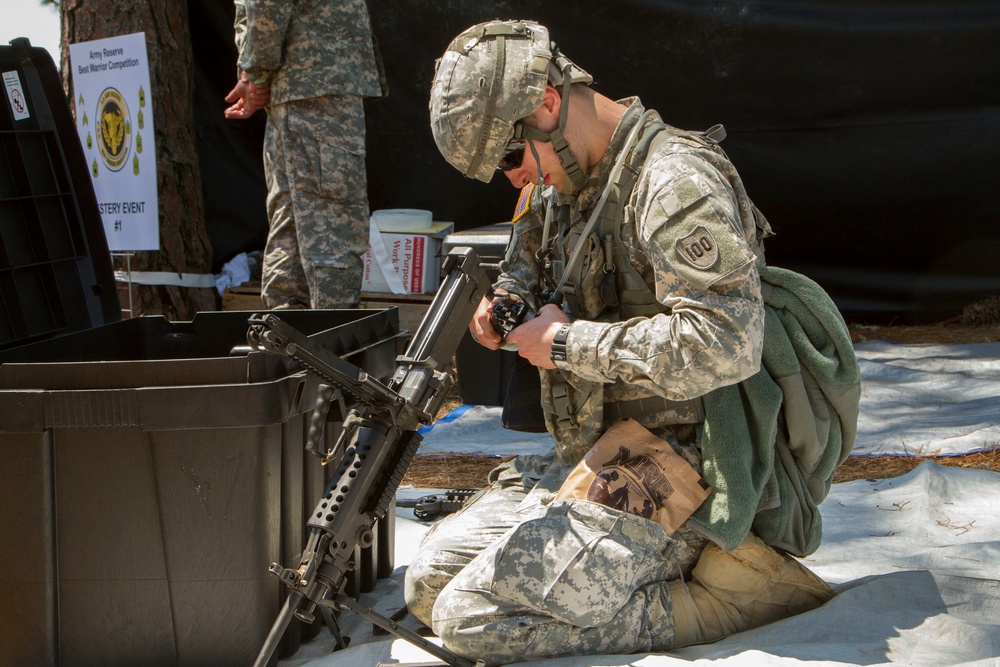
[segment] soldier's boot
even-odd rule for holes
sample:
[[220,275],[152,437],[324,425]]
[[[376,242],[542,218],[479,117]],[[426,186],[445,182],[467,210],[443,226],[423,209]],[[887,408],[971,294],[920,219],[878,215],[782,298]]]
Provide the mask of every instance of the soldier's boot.
[[688,582],[674,581],[669,586],[676,635],[671,648],[712,642],[734,633],[754,628],[819,607],[834,597],[836,591],[793,558],[770,547],[751,533],[742,545],[727,554],[714,543],[708,544],[692,572],[692,580]]

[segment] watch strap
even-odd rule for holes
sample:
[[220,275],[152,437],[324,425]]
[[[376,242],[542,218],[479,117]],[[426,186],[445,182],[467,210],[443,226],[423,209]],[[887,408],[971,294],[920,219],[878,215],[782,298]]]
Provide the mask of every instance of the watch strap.
[[550,356],[552,362],[567,361],[567,342],[570,329],[570,323],[565,323],[560,326],[553,339]]

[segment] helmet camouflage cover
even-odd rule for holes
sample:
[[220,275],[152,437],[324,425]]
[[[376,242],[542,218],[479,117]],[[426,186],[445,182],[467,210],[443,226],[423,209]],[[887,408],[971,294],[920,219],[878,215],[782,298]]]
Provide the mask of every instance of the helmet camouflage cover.
[[509,142],[514,134],[515,123],[542,106],[546,83],[562,85],[564,71],[568,71],[572,82],[592,82],[590,75],[559,54],[555,45],[550,42],[547,28],[532,21],[491,21],[471,27],[454,39],[443,56],[437,61],[430,99],[431,128],[438,148],[447,161],[466,176],[488,183],[492,178]]

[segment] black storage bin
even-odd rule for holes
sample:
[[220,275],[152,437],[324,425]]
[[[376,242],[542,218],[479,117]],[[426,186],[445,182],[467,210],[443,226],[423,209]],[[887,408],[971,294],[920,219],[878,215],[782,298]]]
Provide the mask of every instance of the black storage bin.
[[[462,339],[455,356],[457,387],[460,397],[465,404],[495,406],[503,405],[509,382],[517,356],[516,351],[491,351],[477,344],[468,333]],[[491,280],[495,281],[500,272],[499,264],[503,260],[512,229],[512,223],[497,223],[450,234],[443,240],[441,253],[445,255],[456,247],[466,246],[474,249],[484,265]]]
[[[0,353],[0,534],[18,537],[0,543],[0,663],[7,665],[250,665],[281,605],[282,587],[266,570],[270,562],[295,562],[303,546],[305,522],[324,486],[319,460],[302,455],[309,415],[316,398],[316,382],[286,359],[257,352],[243,355],[248,313],[201,313],[190,323],[171,323],[160,317],[139,318]],[[378,378],[391,374],[397,349],[398,316],[395,310],[375,311],[304,311],[286,314],[285,320]],[[293,633],[284,646],[286,654],[298,647]]]
[[[325,485],[325,469],[303,450],[319,383],[290,359],[249,350],[246,341],[249,312],[205,312],[186,322],[170,322],[159,316],[123,320],[96,198],[54,64],[46,51],[17,40],[0,48],[0,69],[20,90],[16,109],[5,89],[0,105],[0,413],[0,664],[5,667],[154,666],[242,667],[252,663],[281,606],[285,588],[266,570],[271,563],[296,564],[305,540],[305,524]],[[286,311],[282,319],[379,379],[389,377],[402,344],[397,310]],[[378,544],[358,556],[357,576],[348,584],[362,590],[392,570],[392,513],[378,526]],[[282,644],[281,655],[293,653],[306,632],[293,623]],[[326,438],[335,438],[340,410],[332,409]]]

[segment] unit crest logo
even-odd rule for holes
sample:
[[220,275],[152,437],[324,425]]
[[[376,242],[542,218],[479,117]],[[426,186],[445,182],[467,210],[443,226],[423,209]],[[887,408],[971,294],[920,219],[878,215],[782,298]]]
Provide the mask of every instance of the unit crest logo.
[[97,125],[96,131],[98,147],[103,160],[110,171],[119,171],[126,163],[129,155],[131,144],[131,122],[127,105],[122,95],[117,89],[107,88],[102,93],[97,104]]

